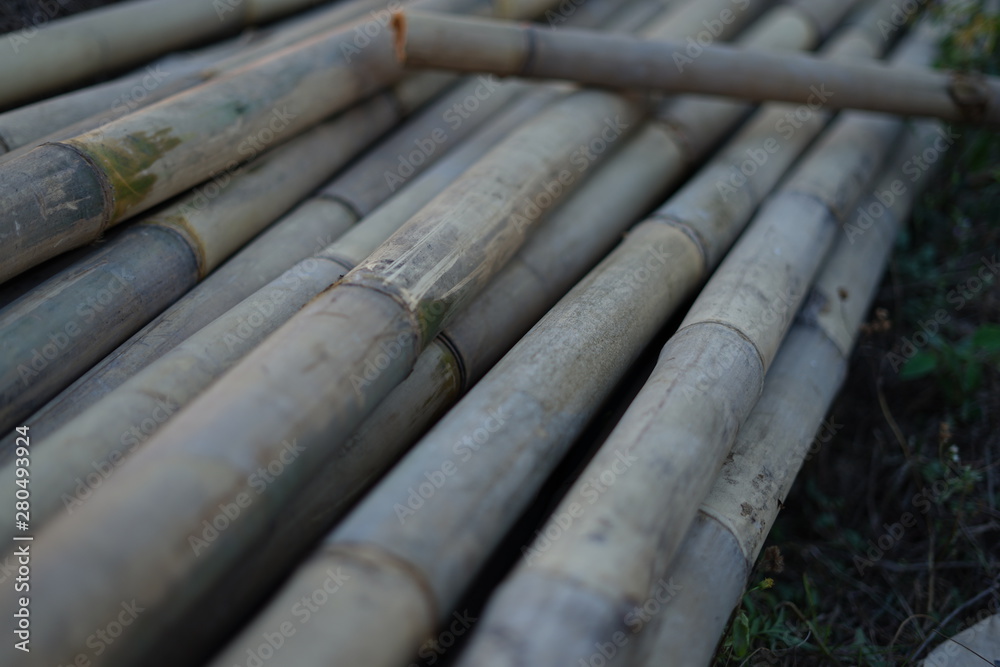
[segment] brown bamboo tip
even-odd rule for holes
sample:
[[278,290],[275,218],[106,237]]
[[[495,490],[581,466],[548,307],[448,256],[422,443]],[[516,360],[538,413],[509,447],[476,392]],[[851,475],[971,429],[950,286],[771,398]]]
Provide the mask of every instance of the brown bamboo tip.
[[405,64],[406,60],[406,34],[407,24],[405,15],[400,9],[393,12],[391,20],[391,27],[394,33],[394,46],[397,59],[401,64]]

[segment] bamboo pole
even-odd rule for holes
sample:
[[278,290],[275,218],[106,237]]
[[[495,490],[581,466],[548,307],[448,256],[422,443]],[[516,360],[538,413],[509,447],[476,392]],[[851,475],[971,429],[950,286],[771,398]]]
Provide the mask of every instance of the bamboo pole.
[[49,3],[40,3],[31,26],[5,35],[3,56],[0,60],[0,78],[5,84],[0,106],[38,96],[98,74],[123,68],[164,53],[233,33],[246,26],[269,21],[316,4],[317,0],[247,0],[211,3],[200,0],[134,0],[129,2],[92,10],[72,17],[50,21]]
[[[940,143],[941,129],[936,123],[922,122],[896,147],[877,183],[856,209],[883,211],[859,240],[850,233],[847,223],[816,282],[806,306],[786,338],[765,380],[763,393],[744,425],[665,578],[678,584],[681,592],[656,614],[638,642],[633,664],[639,667],[654,667],[667,654],[675,665],[704,665],[710,661],[734,607],[738,604],[756,558],[822,422],[847,373],[848,360],[859,327],[872,300],[901,224],[908,218],[917,196],[935,174],[935,167],[917,174],[901,172],[909,160]],[[893,191],[893,201],[886,207],[875,195]]]
[[[456,89],[451,96],[433,104],[362,158],[358,164],[325,187],[318,197],[306,202],[262,235],[52,401],[27,420],[36,438],[42,441],[137,372],[289,268],[347,230],[348,226],[372,211],[401,186],[402,175],[411,180],[436,161],[447,148],[460,142],[493,116],[496,111],[530,86],[514,82],[496,83],[479,77]],[[617,2],[591,0],[588,11],[574,13],[566,22],[576,25],[606,24],[612,30],[635,30],[652,15],[646,2],[615,17]],[[395,87],[401,110],[412,107],[416,96],[407,92],[409,77]],[[16,433],[0,441],[0,463],[8,462]],[[428,180],[422,187],[429,194],[445,186],[440,169],[433,188]],[[459,170],[451,169],[449,180],[457,176]],[[418,201],[410,191],[409,201]]]
[[[0,208],[8,213],[0,222],[0,280],[4,280],[56,254],[95,239],[102,231],[258,154],[267,145],[284,142],[328,116],[373,93],[398,78],[402,70],[393,58],[388,32],[382,29],[362,48],[355,46],[356,28],[363,31],[365,20],[357,20],[319,35],[71,139],[40,146],[22,157],[0,164],[0,181],[8,186],[0,192]],[[456,9],[474,6],[480,0],[442,0],[443,5]]]
[[[126,662],[147,642],[236,559],[243,548],[263,537],[288,493],[307,478],[375,405],[410,372],[417,355],[453,314],[475,296],[519,246],[535,222],[525,208],[545,193],[552,173],[570,169],[577,148],[609,128],[634,127],[642,116],[642,106],[605,93],[585,91],[557,103],[518,129],[430,203],[333,288],[320,295],[185,409],[185,419],[171,421],[123,464],[120,477],[72,516],[55,519],[37,539],[38,556],[33,564],[41,585],[33,600],[40,612],[35,629],[42,645],[41,659],[57,662],[73,655],[91,632],[92,619],[115,615],[122,590],[149,606],[129,633],[107,652],[106,665]],[[236,495],[254,492],[248,477],[262,464],[288,452],[294,446],[295,465],[287,465],[259,501],[248,506],[207,552],[195,554],[191,540],[201,532],[201,516],[211,516]],[[128,539],[108,549],[124,525],[143,531],[143,540]],[[87,584],[61,567],[67,557],[88,573]]]
[[[449,148],[489,119],[506,101],[522,91],[526,84],[502,84],[490,93],[481,91],[483,84],[477,79],[462,85],[429,106],[360,159],[355,166],[333,180],[323,191],[276,223],[130,339],[25,422],[41,441],[145,366],[275,278],[292,265],[308,257],[348,229],[363,214],[393,193],[400,185],[386,177],[386,166],[397,171],[400,158],[405,155],[415,174],[433,164]],[[427,80],[405,78],[373,104],[373,112],[364,127],[366,133],[386,130],[427,100]],[[456,127],[448,123],[450,109],[472,97],[479,107]],[[417,154],[423,161],[416,165],[408,156],[419,142],[426,146],[429,141],[435,150],[429,155]],[[14,442],[13,434],[0,441],[0,462],[6,462]]]
[[395,13],[393,21],[398,58],[409,67],[429,67],[527,77],[570,79],[583,84],[740,97],[746,99],[825,104],[831,108],[850,108],[918,116],[930,116],[952,121],[1000,125],[1000,79],[983,75],[913,69],[904,74],[882,65],[862,63],[830,63],[805,55],[758,53],[725,46],[708,45],[694,58],[683,55],[686,43],[657,42],[587,30],[548,30],[496,20],[445,16],[408,11]]
[[[296,576],[275,601],[213,664],[229,664],[253,648],[257,634],[289,620],[288,605],[323,582],[328,570],[346,573],[348,582],[305,627],[296,627],[296,636],[282,651],[295,664],[326,664],[336,656],[371,664],[401,662],[431,633],[436,622],[445,615],[545,475],[559,458],[558,431],[581,428],[599,401],[629,364],[627,356],[636,354],[666,316],[648,307],[667,292],[674,304],[683,296],[663,287],[666,262],[652,262],[661,271],[636,275],[636,266],[613,261],[620,248],[603,264],[604,272],[596,270],[540,322],[389,475],[327,540],[323,549]],[[702,262],[696,245],[679,228],[655,224],[671,231],[680,248],[669,258],[675,268],[686,263],[693,269]],[[632,259],[647,260],[664,239],[648,227],[627,237]],[[673,130],[665,136],[677,157],[659,163],[669,173],[697,155],[679,157],[688,145],[709,146],[708,140],[687,142]],[[366,627],[394,627],[393,647],[381,637],[379,661],[365,648]],[[374,415],[361,441],[375,443],[372,432],[380,427]],[[454,475],[457,467],[459,477],[433,483],[430,492],[414,491],[430,480]],[[579,387],[576,397],[561,398],[555,388]],[[637,140],[649,145],[659,127]],[[698,270],[691,270],[681,279],[696,283]],[[750,217],[754,204],[744,202],[743,220]],[[593,301],[582,303],[572,295],[587,292]],[[601,355],[610,340],[617,355]],[[714,179],[704,182],[702,188],[715,193]],[[783,159],[786,165],[795,157],[792,149]],[[739,211],[720,210],[720,219]],[[441,385],[447,382],[446,374],[437,374]],[[491,448],[494,439],[505,446]],[[704,130],[721,133],[725,127]]]
[[[507,664],[506,660],[566,665],[588,657],[603,643],[635,631],[633,608],[644,604],[663,582],[657,575],[663,573],[698,510],[691,500],[704,498],[741,425],[760,395],[765,374],[819,264],[832,242],[840,219],[868,181],[901,126],[899,119],[861,112],[842,115],[819,140],[776,196],[772,196],[716,271],[667,345],[644,388],[526,552],[531,557],[522,562],[495,593],[466,656],[469,665]],[[899,59],[923,53],[904,50]],[[574,521],[558,523],[566,515]]]
[[[110,121],[213,78],[227,71],[240,67],[364,15],[371,17],[364,29],[372,29],[373,24],[387,25],[389,16],[385,0],[349,0],[330,7],[310,11],[250,36],[244,36],[182,56],[171,55],[134,74],[128,74],[116,80],[67,93],[0,114],[0,152],[5,148],[11,151],[0,156],[0,163],[25,153],[41,143],[62,140],[91,130]],[[425,8],[440,6],[437,0],[414,0],[409,6]]]
[[[42,525],[63,510],[70,514],[90,496],[92,487],[104,485],[112,471],[93,478],[98,484],[80,483],[99,469],[114,471],[126,456],[131,456],[157,429],[309,302],[365,259],[396,230],[514,128],[540,111],[555,91],[539,91],[495,115],[492,120],[440,162],[333,243],[291,267],[124,382],[91,408],[40,440],[33,450],[36,488],[32,503],[34,525]],[[344,485],[355,483],[348,477]],[[13,469],[12,459],[5,468]],[[14,516],[6,523],[13,526]]]
[[[380,95],[260,157],[247,168],[222,175],[165,208],[143,218],[138,225],[100,247],[95,254],[34,289],[4,311],[0,326],[0,432],[9,431],[214,269],[233,252],[302,199],[393,124],[400,115],[394,95]],[[415,97],[429,99],[449,82],[434,77],[422,80]]]

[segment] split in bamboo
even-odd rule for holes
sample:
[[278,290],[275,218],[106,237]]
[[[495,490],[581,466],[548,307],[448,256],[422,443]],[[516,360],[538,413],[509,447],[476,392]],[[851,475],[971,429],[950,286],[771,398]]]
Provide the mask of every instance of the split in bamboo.
[[572,80],[583,84],[738,97],[758,101],[770,100],[823,105],[835,109],[851,108],[1000,126],[1000,79],[983,75],[913,69],[902,71],[875,64],[826,62],[806,55],[773,54],[716,45],[705,46],[697,58],[688,57],[682,42],[658,42],[585,30],[544,30],[535,26],[495,20],[455,17],[407,11],[394,14],[397,58],[409,66],[490,72],[494,74]]

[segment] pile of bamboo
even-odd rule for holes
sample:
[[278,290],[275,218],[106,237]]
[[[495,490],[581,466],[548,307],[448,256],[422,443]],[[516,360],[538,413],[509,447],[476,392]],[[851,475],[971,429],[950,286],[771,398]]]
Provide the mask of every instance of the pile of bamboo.
[[[429,0],[344,0],[211,45],[203,44],[316,3],[309,0],[134,0],[10,36],[18,51],[2,59],[3,87],[0,118],[0,462],[1,515],[8,559],[26,558],[25,616],[8,615],[10,665],[399,665],[440,655],[465,634],[462,665],[707,664],[783,500],[836,392],[895,235],[952,138],[936,119],[995,124],[1000,120],[1000,83],[987,77],[930,70],[938,35],[923,23],[892,44],[879,26],[899,23],[897,3],[887,0]],[[586,449],[596,418],[611,405],[622,415],[583,469],[567,475],[559,462]],[[488,596],[480,621],[459,623],[462,600],[497,566],[510,573]],[[536,535],[498,566],[518,521],[534,519]],[[140,63],[144,70],[51,97],[52,93]],[[547,482],[564,485],[559,502],[544,508],[537,498]],[[654,341],[666,341],[653,368],[636,363]],[[859,230],[855,211],[882,211]]]

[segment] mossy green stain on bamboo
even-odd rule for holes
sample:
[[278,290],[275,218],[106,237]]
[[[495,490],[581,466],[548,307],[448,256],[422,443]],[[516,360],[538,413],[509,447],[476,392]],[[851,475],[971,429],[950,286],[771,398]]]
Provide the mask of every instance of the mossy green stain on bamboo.
[[144,131],[133,132],[122,138],[103,137],[99,142],[79,144],[72,140],[68,142],[82,150],[102,167],[113,192],[114,208],[110,223],[113,224],[125,217],[126,212],[136,207],[149,196],[158,177],[155,173],[149,173],[149,169],[166,153],[182,143],[182,139],[172,134],[171,128],[162,128],[151,134]]

